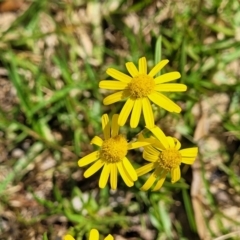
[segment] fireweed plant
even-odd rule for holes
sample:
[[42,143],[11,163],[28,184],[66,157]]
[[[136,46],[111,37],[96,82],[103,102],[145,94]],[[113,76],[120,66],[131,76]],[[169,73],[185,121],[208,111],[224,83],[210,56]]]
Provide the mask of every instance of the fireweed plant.
[[[99,187],[104,189],[110,177],[110,185],[111,189],[117,189],[118,173],[120,174],[123,180],[128,187],[133,186],[138,177],[153,172],[148,176],[147,180],[140,190],[146,191],[152,188],[152,191],[158,191],[162,186],[169,172],[171,176],[171,183],[176,183],[181,177],[180,166],[182,163],[190,165],[194,163],[199,149],[196,147],[181,149],[181,144],[176,138],[165,135],[161,129],[155,125],[151,103],[152,102],[158,106],[170,112],[181,113],[181,108],[162,93],[167,92],[182,92],[187,90],[187,86],[179,83],[169,83],[181,77],[180,73],[176,71],[156,76],[169,61],[165,59],[161,61],[147,74],[147,62],[145,57],[141,57],[138,62],[138,68],[131,62],[127,62],[126,65],[129,75],[112,68],[108,68],[106,72],[114,79],[108,80],[101,80],[98,86],[102,89],[117,91],[104,98],[103,104],[108,105],[116,103],[120,101],[126,101],[119,114],[114,114],[110,122],[107,114],[102,115],[102,121],[103,139],[97,136],[92,139],[91,143],[97,146],[98,150],[91,153],[77,161],[80,168],[92,164],[84,173],[84,177],[88,178],[102,168],[99,181]],[[119,133],[120,126],[124,126],[131,113],[130,127],[135,129],[138,125],[141,117],[141,113],[143,113],[146,128],[152,136],[148,137],[143,137],[142,130],[135,141],[128,140],[125,136]],[[143,159],[149,162],[136,170],[132,167],[131,159],[127,158],[127,153],[132,149],[140,148],[143,147]],[[99,237],[97,230],[93,230],[90,234],[90,239],[98,239]],[[71,240],[74,238],[67,234],[63,240]],[[111,235],[104,239],[113,239]]]

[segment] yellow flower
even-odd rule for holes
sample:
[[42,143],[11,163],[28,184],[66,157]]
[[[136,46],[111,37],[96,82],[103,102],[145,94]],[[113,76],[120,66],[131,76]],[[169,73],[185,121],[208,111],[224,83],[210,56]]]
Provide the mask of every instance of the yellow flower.
[[70,235],[68,234],[64,236],[63,239],[64,240],[76,240]]
[[[90,232],[89,240],[99,240],[99,234],[98,230],[94,229],[93,228]],[[65,235],[63,238],[63,240],[75,240],[72,236],[68,234],[69,235]],[[103,239],[105,240],[114,240],[113,236],[109,234],[106,238]]]
[[144,146],[150,144],[146,142],[140,142],[128,143],[126,138],[120,134],[119,135],[118,114],[113,115],[111,126],[107,113],[102,116],[102,127],[104,135],[104,140],[97,136],[92,139],[91,144],[94,144],[100,147],[100,149],[82,158],[78,162],[79,167],[83,167],[93,162],[96,162],[84,172],[84,177],[88,178],[95,173],[102,167],[103,167],[99,182],[99,187],[103,189],[106,185],[110,175],[110,184],[112,189],[117,189],[117,177],[119,172],[124,181],[127,186],[131,187],[138,178],[135,170],[126,156],[129,149],[133,149]]
[[153,113],[150,101],[170,112],[174,112],[178,113],[181,112],[181,108],[160,92],[179,92],[186,91],[187,87],[183,84],[170,83],[166,83],[177,79],[181,77],[180,72],[172,72],[164,74],[154,78],[154,76],[170,61],[166,60],[161,60],[147,75],[147,66],[146,57],[139,58],[139,71],[132,62],[127,62],[126,67],[131,76],[127,75],[112,68],[107,69],[107,74],[114,78],[117,81],[111,80],[104,80],[100,81],[99,86],[100,88],[112,90],[121,90],[106,97],[103,101],[104,105],[108,105],[122,100],[127,99],[125,104],[120,113],[118,123],[121,127],[125,124],[127,119],[131,112],[130,126],[133,128],[137,127],[140,119],[141,112],[143,111],[146,126],[150,128],[154,126],[154,120]]
[[196,147],[179,150],[181,146],[180,142],[175,138],[171,137],[167,137],[161,130],[161,129],[155,126],[155,127],[149,130],[154,134],[156,138],[152,137],[148,140],[153,144],[144,148],[143,157],[146,160],[150,162],[144,166],[137,169],[136,171],[139,176],[143,175],[153,170],[153,172],[145,183],[141,188],[141,190],[148,191],[157,179],[156,184],[152,191],[156,191],[160,189],[165,180],[166,177],[169,172],[171,173],[171,182],[174,183],[178,181],[181,177],[180,168],[180,163],[191,164],[194,162],[198,152],[198,148]]

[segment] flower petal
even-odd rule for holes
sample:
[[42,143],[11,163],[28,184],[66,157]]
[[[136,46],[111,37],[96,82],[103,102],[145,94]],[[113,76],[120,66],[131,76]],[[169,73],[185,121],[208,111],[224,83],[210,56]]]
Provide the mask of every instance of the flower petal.
[[169,145],[169,148],[175,148],[175,142],[173,138],[168,136],[167,137],[167,141]]
[[181,112],[181,108],[171,100],[167,97],[162,94],[155,91],[155,92],[152,93],[148,95],[149,99],[157,105],[161,107],[170,112],[174,112],[179,113]]
[[154,183],[156,179],[156,175],[155,172],[153,172],[142,187],[140,189],[144,191],[146,191],[150,189]]
[[126,89],[126,88],[128,85],[128,83],[121,82],[117,81],[106,80],[102,80],[101,82],[100,80],[99,87],[99,88],[111,90],[121,90]]
[[130,98],[129,98],[124,105],[121,111],[119,116],[118,123],[121,126],[123,126],[126,122],[129,115],[132,110],[134,103],[135,100],[133,100]]
[[166,150],[168,147],[168,143],[167,138],[163,132],[159,127],[155,126],[156,127],[152,128],[149,129],[160,142]]
[[76,240],[70,235],[68,234],[64,236],[63,239],[64,240]]
[[101,160],[96,161],[91,167],[89,167],[84,173],[84,177],[87,178],[91,176],[97,172],[104,164],[105,163]]
[[133,62],[127,62],[126,65],[126,67],[131,76],[134,77],[138,75],[139,75],[139,73],[136,67]]
[[160,176],[160,178],[156,184],[152,191],[156,191],[160,189],[162,186],[166,178],[166,176],[168,172],[167,171],[163,171]]
[[111,189],[116,190],[117,186],[117,165],[115,164],[111,164],[110,179],[110,181]]
[[196,157],[198,152],[198,148],[196,147],[192,147],[194,148],[189,148],[183,149],[179,151],[183,158],[184,157]]
[[137,174],[135,170],[129,161],[125,156],[123,160],[122,163],[123,161],[123,166],[124,166],[126,171],[127,171],[129,175],[132,180],[132,181],[136,181],[138,178]]
[[180,84],[176,83],[174,84],[160,84],[156,85],[154,89],[157,91],[162,92],[183,92],[187,90],[187,86],[183,84]]
[[157,141],[155,137],[151,136],[149,138],[145,138],[142,133],[144,130],[142,131],[138,134],[138,141],[141,142],[148,142],[149,144],[153,144]]
[[141,176],[149,172],[153,169],[154,169],[155,163],[149,163],[137,169],[136,170],[137,175],[140,176]]
[[110,234],[105,238],[103,239],[105,240],[114,240],[113,236]]
[[148,161],[151,162],[156,162],[159,158],[159,152],[155,155],[150,154],[148,151],[144,151],[143,154],[143,158]]
[[140,118],[142,107],[142,100],[140,99],[136,99],[134,103],[134,104],[131,116],[130,123],[131,128],[136,128],[138,125]]
[[145,147],[144,151],[145,151],[152,155],[159,155],[160,152],[153,147],[152,146],[148,146],[146,147]]
[[125,91],[119,91],[110,95],[103,99],[103,104],[105,105],[109,105],[116,102],[123,100],[130,96],[130,94],[128,90],[123,90]]
[[113,137],[117,136],[119,132],[119,128],[118,121],[119,116],[118,114],[114,114],[112,118],[111,133],[111,137]]
[[181,162],[189,165],[192,165],[196,159],[196,157],[190,158],[192,157],[182,157]]
[[171,73],[167,73],[159,76],[154,79],[156,85],[163,83],[172,81],[180,78],[181,76],[182,75],[178,72],[169,72]]
[[138,141],[136,142],[132,142],[128,143],[128,150],[142,147],[146,146],[152,143],[145,141]]
[[173,138],[175,142],[175,149],[178,150],[181,148],[181,143],[177,140],[179,139]]
[[125,169],[122,162],[118,162],[117,165],[117,167],[122,178],[126,185],[129,187],[133,186],[134,184],[133,182],[125,170]]
[[154,118],[152,108],[150,102],[148,98],[143,98],[142,100],[143,116],[144,114],[145,123],[148,128],[150,128],[154,127],[155,123],[154,122]]
[[166,64],[170,61],[168,60],[163,60],[161,61],[150,71],[148,75],[152,77],[154,77]]
[[139,67],[139,73],[142,74],[147,74],[147,62],[145,57],[141,57],[143,58],[140,58],[138,63]]
[[95,151],[82,158],[81,158],[78,162],[79,167],[82,167],[87,165],[99,159],[100,155],[100,152],[99,151]]
[[175,183],[181,178],[181,174],[180,169],[181,168],[177,167],[171,170],[171,183]]
[[129,76],[117,70],[112,68],[108,68],[106,72],[109,75],[115,79],[120,81],[123,82],[127,83],[131,82],[132,78]]
[[98,230],[94,229],[93,229],[90,231],[89,240],[98,240],[99,238],[99,234]]
[[111,167],[110,165],[112,164],[106,164],[106,162],[101,173],[100,179],[99,182],[99,186],[100,188],[104,188],[106,185],[109,178]]
[[100,137],[96,136],[91,140],[90,144],[93,144],[98,146],[102,146],[103,141]]
[[103,114],[105,115],[102,115],[102,128],[104,136],[104,138],[105,140],[110,138],[110,123],[109,118],[107,114]]

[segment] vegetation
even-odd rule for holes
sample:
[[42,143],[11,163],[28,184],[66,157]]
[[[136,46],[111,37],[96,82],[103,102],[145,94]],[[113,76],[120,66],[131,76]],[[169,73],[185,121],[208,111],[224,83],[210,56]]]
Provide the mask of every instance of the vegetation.
[[[2,2],[0,9],[0,106],[0,239],[57,239],[68,233],[79,239],[87,239],[90,230],[95,227],[103,237],[111,234],[117,239],[182,239],[213,239],[217,240],[230,239],[239,239],[240,213],[240,129],[240,71],[240,4],[238,0],[182,0],[141,1],[111,0],[104,1],[70,0],[49,1],[45,0],[26,1],[15,1],[16,9],[5,9]],[[153,108],[156,123],[166,134],[177,137],[185,148],[199,145],[199,155],[193,167],[183,166],[181,180],[173,185],[168,179],[159,191],[155,192],[139,190],[147,178],[142,176],[130,189],[120,180],[116,191],[109,190],[109,185],[103,189],[98,188],[99,172],[87,179],[83,177],[84,168],[79,168],[77,161],[94,150],[90,142],[95,135],[101,135],[101,116],[105,113],[119,113],[122,104],[104,106],[102,100],[110,92],[98,88],[99,80],[109,79],[105,69],[111,67],[126,73],[125,63],[131,61],[137,64],[138,59],[144,56],[148,59],[148,70],[162,59],[169,59],[169,63],[161,73],[176,71],[181,72],[181,79],[176,82],[188,85],[188,92],[168,94],[184,110],[179,114],[171,114],[158,107]],[[143,118],[138,127],[132,130],[128,124],[122,128],[128,139],[134,138],[144,127]],[[128,154],[135,168],[139,167],[142,160],[142,152],[133,150]]]

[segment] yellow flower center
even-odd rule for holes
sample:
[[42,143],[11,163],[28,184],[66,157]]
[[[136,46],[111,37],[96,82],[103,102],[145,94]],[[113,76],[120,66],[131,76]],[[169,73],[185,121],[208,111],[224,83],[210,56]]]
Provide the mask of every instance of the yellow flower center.
[[137,98],[142,98],[147,96],[153,92],[155,85],[154,79],[151,77],[145,74],[140,74],[132,78],[132,81],[128,84],[128,88],[132,97],[136,99]]
[[100,155],[101,159],[106,162],[109,163],[116,163],[122,161],[125,156],[126,156],[128,149],[128,144],[126,138],[121,135],[117,135],[117,136],[110,138],[104,141],[101,148]]
[[174,149],[168,149],[163,151],[162,151],[159,156],[159,160],[158,162],[160,167],[164,169],[165,170],[170,171],[170,170],[179,166],[180,166],[182,158],[180,152]]

